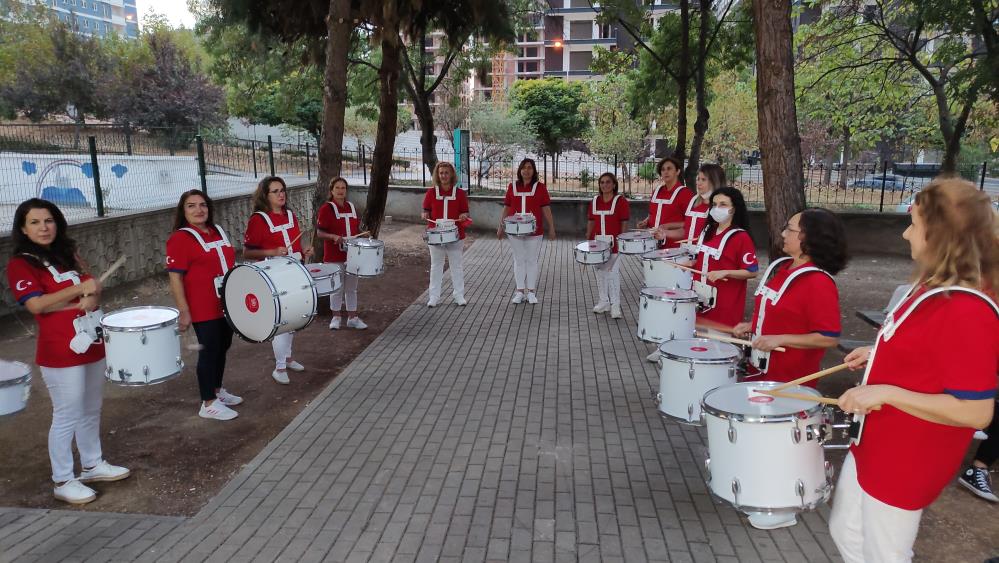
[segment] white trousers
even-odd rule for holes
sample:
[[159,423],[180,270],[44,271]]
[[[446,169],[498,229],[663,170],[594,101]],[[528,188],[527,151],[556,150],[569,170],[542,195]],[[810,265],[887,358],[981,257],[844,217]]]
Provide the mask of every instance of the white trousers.
[[340,267],[342,284],[339,289],[330,294],[330,306],[335,317],[340,311],[345,299],[346,302],[346,308],[348,312],[357,312],[357,295],[358,277],[345,274],[345,263],[336,263]]
[[272,347],[275,358],[277,371],[286,369],[287,361],[292,356],[293,337],[294,333],[290,332],[277,335],[272,340]]
[[442,245],[429,245],[431,261],[429,295],[431,301],[439,301],[441,294],[441,287],[443,279],[443,273],[445,258],[448,260],[452,283],[452,293],[454,297],[464,297],[463,247],[463,241],[458,241]]
[[536,236],[507,236],[513,256],[515,284],[518,290],[536,290],[539,270],[540,251],[543,238],[540,234]]
[[913,556],[912,548],[917,535],[922,510],[907,510],[888,505],[867,494],[858,483],[855,459],[851,453],[846,457],[836,486],[832,510],[829,522],[831,536],[846,563],[886,563],[909,562]]
[[53,405],[53,416],[48,438],[48,445],[53,481],[59,483],[75,479],[72,445],[75,437],[83,468],[92,468],[102,461],[102,452],[99,433],[104,381],[105,359],[93,363],[63,368],[40,367],[43,379],[48,389]]
[[618,254],[612,254],[610,259],[606,263],[596,266],[596,271],[599,299],[600,303],[609,303],[613,305],[619,305],[620,301],[620,280]]

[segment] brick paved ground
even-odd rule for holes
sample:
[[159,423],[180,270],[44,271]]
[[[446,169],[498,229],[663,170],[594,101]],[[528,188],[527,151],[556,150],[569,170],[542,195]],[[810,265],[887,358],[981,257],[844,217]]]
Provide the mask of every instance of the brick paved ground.
[[571,240],[545,243],[539,306],[509,304],[512,276],[507,247],[496,240],[478,240],[465,255],[468,307],[413,305],[214,499],[191,519],[0,508],[0,560],[279,561],[616,561],[838,561],[826,527],[827,510],[806,514],[795,527],[771,532],[754,531],[731,507],[713,504],[702,483],[703,430],[662,423],[649,396],[659,377],[644,357],[652,348],[634,338],[641,273],[636,259],[622,257],[622,292],[626,306],[623,320],[593,315],[595,282],[592,271],[573,263]]

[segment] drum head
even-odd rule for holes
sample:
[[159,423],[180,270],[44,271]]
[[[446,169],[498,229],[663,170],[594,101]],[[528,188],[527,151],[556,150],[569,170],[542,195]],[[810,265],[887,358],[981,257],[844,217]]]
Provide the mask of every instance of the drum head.
[[171,322],[179,317],[179,312],[172,308],[152,306],[148,307],[135,307],[109,313],[103,316],[101,320],[102,326],[111,330],[120,329],[138,329],[159,326]]
[[[822,406],[817,402],[755,394],[753,390],[777,387],[781,383],[768,381],[738,383],[721,386],[706,393],[702,402],[706,410],[723,417],[743,418],[761,420],[772,418],[785,418],[796,413],[818,411]],[[783,390],[789,393],[813,395],[817,397],[821,396],[818,391],[809,387],[797,385]]]
[[618,236],[618,240],[641,240],[652,239],[653,237],[652,233],[648,232],[640,231],[628,231]]
[[640,256],[644,260],[674,260],[688,257],[687,252],[679,248],[671,248],[669,249],[659,249],[644,253]]
[[640,292],[642,296],[653,299],[663,301],[686,302],[697,301],[697,293],[691,290],[681,289],[672,289],[660,287],[644,287]]
[[737,361],[740,356],[740,352],[736,345],[707,339],[694,338],[696,339],[680,339],[668,341],[659,346],[660,353],[667,358],[688,362],[707,364],[725,364]]
[[317,263],[315,264],[309,264],[305,266],[308,270],[311,277],[316,279],[328,277],[337,273],[340,269],[339,265],[331,263]]
[[16,380],[27,380],[30,376],[31,372],[31,368],[27,365],[21,362],[11,361],[0,361],[0,387],[5,386],[2,384]]
[[611,245],[606,241],[592,240],[578,243],[576,247],[579,251],[586,252],[600,252],[611,249]]
[[347,239],[346,245],[353,246],[365,248],[380,248],[384,246],[384,242],[380,240],[376,239],[368,238],[355,238],[351,239]]
[[223,306],[226,317],[236,331],[245,338],[258,342],[263,342],[273,334],[277,320],[276,301],[274,297],[274,289],[262,271],[252,265],[236,267],[229,271],[223,284]]

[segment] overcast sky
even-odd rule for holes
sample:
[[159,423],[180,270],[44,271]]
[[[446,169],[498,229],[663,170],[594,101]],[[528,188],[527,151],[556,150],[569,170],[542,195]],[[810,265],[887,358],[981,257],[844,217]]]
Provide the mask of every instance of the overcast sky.
[[140,24],[149,11],[153,11],[165,15],[168,21],[174,26],[183,26],[189,28],[193,28],[195,21],[194,16],[187,10],[187,0],[136,0]]

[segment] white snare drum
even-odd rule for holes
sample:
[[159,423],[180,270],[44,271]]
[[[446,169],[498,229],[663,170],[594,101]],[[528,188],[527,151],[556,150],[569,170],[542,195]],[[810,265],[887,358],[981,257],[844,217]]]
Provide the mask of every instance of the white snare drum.
[[611,243],[600,240],[583,241],[575,246],[574,253],[575,260],[579,263],[589,265],[597,265],[605,263],[609,261],[611,256]]
[[656,250],[658,243],[651,232],[643,231],[629,231],[621,234],[617,238],[619,253],[631,255],[642,254]]
[[535,215],[529,213],[525,214],[518,213],[506,217],[504,220],[504,231],[507,235],[514,236],[534,236],[537,226]]
[[141,306],[128,308],[106,314],[101,319],[102,334],[106,353],[106,378],[112,383],[129,386],[151,385],[164,382],[180,374],[184,366],[181,356],[178,322],[180,313],[174,308],[154,306]]
[[325,296],[336,292],[342,286],[341,272],[341,268],[338,264],[328,263],[307,264],[306,266],[315,284],[317,296]]
[[383,274],[384,256],[384,241],[370,238],[353,238],[346,241],[347,257],[345,264],[346,274],[360,277],[374,277]]
[[25,409],[30,395],[31,367],[21,362],[0,361],[0,417],[15,414]]
[[681,249],[675,248],[671,249],[661,249],[641,254],[645,287],[663,287],[668,288],[691,289],[693,280],[692,273],[672,266],[668,263],[673,263],[688,266],[692,263],[689,255]]
[[[776,388],[778,382],[745,382],[723,386],[708,392],[703,398],[701,407],[707,428],[709,457],[705,462],[708,488],[714,496],[745,512],[781,513],[811,510],[829,498],[833,486],[831,465],[824,461],[823,442],[831,431],[820,403],[816,402],[767,396],[753,393],[754,389]],[[816,390],[802,386],[792,386],[787,392],[820,396]]]
[[448,244],[459,241],[460,237],[458,229],[456,225],[452,225],[434,227],[426,230],[423,236],[428,245],[441,245]]
[[694,338],[670,340],[659,346],[660,358],[660,391],[657,396],[659,412],[665,416],[683,423],[702,425],[700,403],[705,393],[717,387],[737,382],[736,366],[740,358],[740,350],[734,345],[707,339]]
[[277,335],[303,329],[311,323],[317,312],[317,294],[313,279],[306,267],[298,261],[288,257],[273,257],[255,263],[238,265],[227,273],[223,285],[223,309],[227,320],[235,332],[243,339],[253,342],[265,342]]
[[641,290],[640,295],[639,320],[637,336],[641,340],[658,343],[675,339],[688,339],[694,337],[695,327],[697,296],[693,291],[689,290],[658,287],[646,287]]

